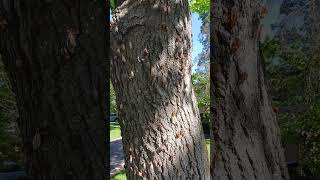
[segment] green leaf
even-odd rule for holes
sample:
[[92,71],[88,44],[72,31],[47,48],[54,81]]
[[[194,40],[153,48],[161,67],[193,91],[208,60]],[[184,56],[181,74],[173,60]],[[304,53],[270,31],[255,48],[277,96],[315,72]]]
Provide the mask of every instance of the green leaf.
[[110,5],[112,13],[114,11],[116,7],[115,8],[116,4],[115,0],[110,0]]
[[208,0],[190,0],[190,5],[191,11],[199,14],[204,14],[209,12],[210,10],[210,1]]

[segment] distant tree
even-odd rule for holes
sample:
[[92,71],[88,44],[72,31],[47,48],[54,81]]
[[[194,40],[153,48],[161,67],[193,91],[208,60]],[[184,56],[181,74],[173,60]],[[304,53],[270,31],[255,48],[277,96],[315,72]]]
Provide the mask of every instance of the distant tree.
[[0,169],[6,168],[6,162],[14,162],[22,166],[23,162],[21,139],[18,135],[19,134],[16,121],[17,117],[17,110],[16,106],[15,97],[13,93],[10,88],[9,80],[7,75],[2,61],[0,56]]
[[297,48],[303,49],[304,53],[307,57],[306,61],[303,63],[306,63],[306,67],[304,84],[305,90],[305,101],[308,103],[312,103],[311,101],[320,95],[320,85],[319,81],[320,77],[319,69],[316,67],[319,67],[319,60],[320,56],[318,52],[320,48],[319,43],[320,37],[317,32],[318,32],[320,28],[319,17],[320,17],[318,9],[319,9],[319,1],[313,0],[285,0],[281,6],[281,13],[284,18],[277,25],[277,37],[283,45],[283,47],[287,46],[289,47],[294,45]]
[[197,96],[197,98],[198,106],[202,113],[204,113],[208,114],[210,110],[209,108],[210,104],[210,99],[209,94],[210,90],[208,84],[209,84],[209,80],[208,76],[204,73],[203,74],[199,73],[194,73],[192,76],[192,80],[195,92],[195,93]]
[[[266,77],[269,83],[269,92],[272,98],[274,108],[278,110],[277,115],[281,129],[283,144],[298,144],[299,156],[297,157],[299,174],[305,176],[303,172],[305,168],[314,175],[319,172],[319,155],[320,145],[318,129],[319,125],[319,98],[317,98],[318,90],[318,82],[317,77],[319,66],[317,65],[318,43],[318,37],[316,32],[320,21],[316,21],[318,12],[313,6],[317,6],[318,1],[302,0],[284,0],[281,5],[280,12],[282,17],[276,25],[276,35],[274,39],[268,39],[261,45],[266,61]],[[288,149],[289,154],[293,150]]]
[[320,2],[316,0],[309,0],[309,8],[310,26],[309,37],[310,44],[309,49],[310,59],[308,63],[307,70],[308,72],[306,78],[306,100],[308,103],[312,102],[315,98],[320,98],[320,42],[320,37],[319,33],[320,29],[320,14],[319,10],[320,6]]
[[190,2],[190,7],[193,13],[194,12],[195,12],[199,14],[208,14],[210,10],[210,0],[189,0]]
[[202,43],[203,47],[203,49],[201,53],[196,57],[198,62],[197,67],[198,65],[197,72],[202,73],[206,73],[209,79],[210,73],[210,41],[209,43],[210,37],[210,31],[209,24],[210,19],[209,12],[205,12],[205,13],[199,15],[202,23],[201,28],[201,33],[199,36],[200,42]]
[[264,47],[266,54],[273,54],[273,58],[267,58],[267,77],[270,81],[271,85],[270,92],[273,98],[273,104],[279,108],[278,116],[282,133],[283,141],[287,144],[293,143],[299,145],[298,169],[307,169],[313,174],[319,174],[320,145],[318,132],[320,111],[319,102],[319,42],[319,37],[317,33],[319,26],[319,13],[317,9],[319,1],[303,0],[284,0],[281,6],[281,15],[283,18],[277,25],[277,31],[275,39],[264,42]]
[[192,81],[195,93],[197,99],[198,105],[200,112],[201,120],[204,131],[205,134],[209,134],[210,130],[209,118],[210,108],[210,93],[209,78],[206,73],[195,73],[193,74],[192,75]]
[[202,52],[196,57],[197,64],[196,72],[192,76],[192,78],[198,102],[198,105],[201,112],[201,119],[204,130],[206,134],[209,134],[209,124],[210,119],[209,115],[210,111],[210,80],[209,82],[210,76],[210,54],[209,50],[210,48],[209,44],[210,34],[209,24],[210,18],[209,13],[210,9],[208,1],[191,1],[192,5],[191,7],[192,11],[199,14],[199,18],[202,24],[200,28],[201,32],[198,37],[203,46]]

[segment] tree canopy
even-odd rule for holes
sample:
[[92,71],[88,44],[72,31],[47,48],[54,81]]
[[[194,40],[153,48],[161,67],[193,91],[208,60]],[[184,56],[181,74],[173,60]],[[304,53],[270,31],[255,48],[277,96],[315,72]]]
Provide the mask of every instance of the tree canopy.
[[209,12],[210,10],[210,1],[208,0],[190,0],[190,7],[193,13],[194,12],[195,12],[199,14],[205,14]]

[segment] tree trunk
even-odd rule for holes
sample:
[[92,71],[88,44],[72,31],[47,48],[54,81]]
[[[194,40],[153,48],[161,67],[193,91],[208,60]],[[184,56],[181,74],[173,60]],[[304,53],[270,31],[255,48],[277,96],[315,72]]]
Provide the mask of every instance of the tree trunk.
[[213,15],[212,24],[212,43],[213,48],[212,53],[213,61],[211,67],[212,76],[211,81],[212,89],[211,93],[212,101],[212,131],[211,142],[212,146],[211,173],[212,179],[217,180],[235,179],[258,180],[272,180],[289,179],[288,175],[283,152],[280,140],[280,133],[275,115],[272,109],[266,90],[258,44],[261,29],[260,20],[265,12],[264,7],[260,1],[226,0],[220,1],[214,0],[212,4],[212,11]]
[[116,21],[111,24],[113,32],[110,36],[114,38],[111,47],[112,51],[111,74],[113,84],[116,92],[125,156],[127,179],[167,179],[180,180],[209,179],[208,157],[195,96],[191,85],[191,18],[187,0],[179,0],[162,2],[158,0],[154,1],[144,1],[128,0],[118,6],[118,13],[114,15]]
[[22,137],[24,149],[26,156],[26,164],[27,172],[33,180],[58,180],[65,179],[88,180],[99,180],[106,179],[107,174],[106,167],[107,162],[106,149],[106,129],[105,118],[107,114],[106,95],[108,88],[106,60],[108,58],[105,37],[105,15],[108,10],[104,1],[90,1],[86,0],[76,1],[49,1],[0,0],[0,52],[9,75],[13,90],[16,95],[19,117],[18,123]]

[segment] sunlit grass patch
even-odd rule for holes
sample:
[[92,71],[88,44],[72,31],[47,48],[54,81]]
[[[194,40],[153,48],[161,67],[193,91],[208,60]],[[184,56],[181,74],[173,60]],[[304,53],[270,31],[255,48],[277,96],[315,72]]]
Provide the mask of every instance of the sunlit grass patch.
[[116,174],[113,176],[111,176],[111,180],[127,180],[125,172],[125,170],[122,170],[120,171]]
[[113,140],[121,137],[121,133],[120,126],[118,123],[111,123],[110,126],[110,138],[111,142]]
[[208,157],[210,161],[210,139],[206,139],[205,141],[206,143],[208,153]]

